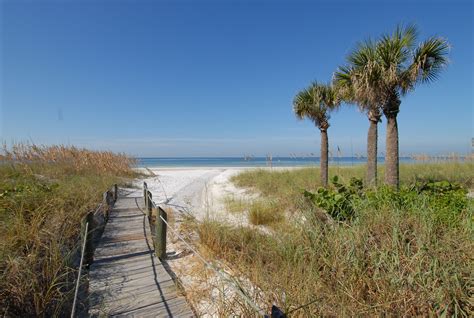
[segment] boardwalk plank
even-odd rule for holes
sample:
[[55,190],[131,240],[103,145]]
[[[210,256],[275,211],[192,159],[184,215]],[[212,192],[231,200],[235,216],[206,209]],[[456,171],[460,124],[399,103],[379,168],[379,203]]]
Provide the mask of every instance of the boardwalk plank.
[[89,315],[95,317],[99,316],[136,317],[193,317],[194,315],[184,296],[180,294],[172,278],[155,254],[148,219],[143,213],[143,198],[119,197],[111,213],[100,242],[94,254],[94,263],[90,266],[89,279]]

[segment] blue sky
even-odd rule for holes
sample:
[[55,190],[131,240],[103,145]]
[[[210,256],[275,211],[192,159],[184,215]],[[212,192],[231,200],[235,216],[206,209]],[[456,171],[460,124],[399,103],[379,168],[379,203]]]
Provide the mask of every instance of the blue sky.
[[[329,81],[334,71],[358,41],[390,31],[399,23],[416,23],[420,31],[420,39],[433,35],[445,36],[451,43],[450,64],[437,82],[419,87],[403,99],[399,116],[401,154],[422,153],[470,152],[473,133],[473,6],[471,1],[208,1],[16,1],[0,0],[1,44],[1,139],[7,142],[30,141],[43,144],[61,143],[123,152],[140,156],[228,156],[303,153],[319,153],[319,132],[309,121],[298,121],[292,112],[292,99],[296,92],[314,80]],[[329,136],[330,148],[340,147],[344,155],[365,152],[368,121],[355,107],[343,107],[332,116]],[[379,128],[379,149],[383,153],[385,144],[385,121]]]

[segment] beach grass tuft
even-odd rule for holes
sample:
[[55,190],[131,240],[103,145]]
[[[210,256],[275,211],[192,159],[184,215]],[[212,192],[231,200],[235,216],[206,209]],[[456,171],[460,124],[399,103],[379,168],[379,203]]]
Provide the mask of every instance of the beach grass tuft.
[[278,222],[282,220],[284,216],[282,210],[278,208],[277,204],[274,202],[266,200],[256,200],[250,204],[248,215],[249,220],[251,224],[258,225],[267,225]]

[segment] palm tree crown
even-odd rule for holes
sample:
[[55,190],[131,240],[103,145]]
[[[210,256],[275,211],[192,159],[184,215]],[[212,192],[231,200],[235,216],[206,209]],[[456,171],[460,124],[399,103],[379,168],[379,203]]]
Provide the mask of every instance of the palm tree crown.
[[[414,89],[417,84],[431,82],[437,79],[441,71],[448,63],[447,55],[449,50],[449,44],[445,39],[437,37],[432,37],[422,42],[415,48],[415,43],[417,36],[417,29],[413,24],[406,27],[398,26],[392,35],[384,35],[376,45],[377,71],[380,83],[380,89],[379,94],[384,97],[387,103],[393,102],[392,108],[399,106],[399,98]],[[389,111],[389,105],[385,105],[384,111]],[[398,112],[398,109],[391,109],[391,111]]]
[[368,40],[359,44],[356,50],[351,53],[347,58],[349,65],[339,67],[335,73],[333,82],[336,87],[338,87],[338,91],[342,93],[342,98],[349,103],[356,103],[363,111],[374,110],[382,103],[380,92],[380,70],[378,66],[376,46],[372,41]]
[[396,99],[414,89],[417,84],[435,81],[448,61],[446,57],[450,46],[447,41],[438,37],[432,37],[414,47],[418,31],[414,25],[398,26],[392,34],[383,35],[380,40],[376,42],[368,40],[359,44],[356,49],[348,57],[349,66],[339,67],[334,77],[334,85],[339,87],[345,101],[356,103],[361,107],[367,109],[373,108],[377,105],[386,105],[388,101]]
[[307,88],[298,93],[295,98],[293,104],[295,114],[300,119],[308,118],[321,130],[327,130],[329,127],[330,112],[338,107],[340,103],[340,99],[335,88],[329,85],[314,82]]

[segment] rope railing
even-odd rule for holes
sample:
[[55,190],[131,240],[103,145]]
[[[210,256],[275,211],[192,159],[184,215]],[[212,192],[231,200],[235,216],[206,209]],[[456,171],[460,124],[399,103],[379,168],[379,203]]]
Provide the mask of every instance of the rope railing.
[[94,217],[104,206],[106,203],[106,208],[104,212],[104,219],[107,223],[112,203],[113,204],[117,199],[118,195],[118,187],[116,183],[113,187],[113,191],[108,190],[103,193],[102,200],[98,207],[94,211],[87,214],[83,221],[85,225],[84,226],[84,231],[78,273],[76,280],[75,287],[73,303],[71,313],[71,318],[75,317],[79,290],[82,273],[82,269],[84,265],[84,261],[86,262],[87,266],[91,265],[93,261],[93,247],[92,236],[97,229],[94,226]]
[[75,314],[75,311],[78,293],[79,290],[80,280],[83,265],[84,255],[87,239],[88,228],[89,222],[86,222],[84,233],[84,238],[81,253],[78,275],[76,281],[75,291],[74,296],[73,305],[71,314],[71,318],[73,318]]
[[[242,288],[237,284],[232,276],[224,271],[216,267],[205,259],[199,252],[178,233],[178,231],[171,226],[168,221],[166,212],[153,201],[152,195],[147,186],[146,182],[144,182],[144,196],[145,204],[148,216],[150,219],[152,210],[155,207],[158,219],[158,216],[161,222],[156,222],[157,232],[156,234],[157,238],[156,243],[158,248],[157,256],[162,259],[166,258],[166,228],[169,228],[205,265],[208,268],[212,270],[224,281],[230,284],[239,296],[259,315],[263,317],[268,317],[263,309],[258,306],[249,296],[245,294]],[[161,233],[161,237],[158,238],[158,233]],[[274,310],[272,307],[272,313]]]

